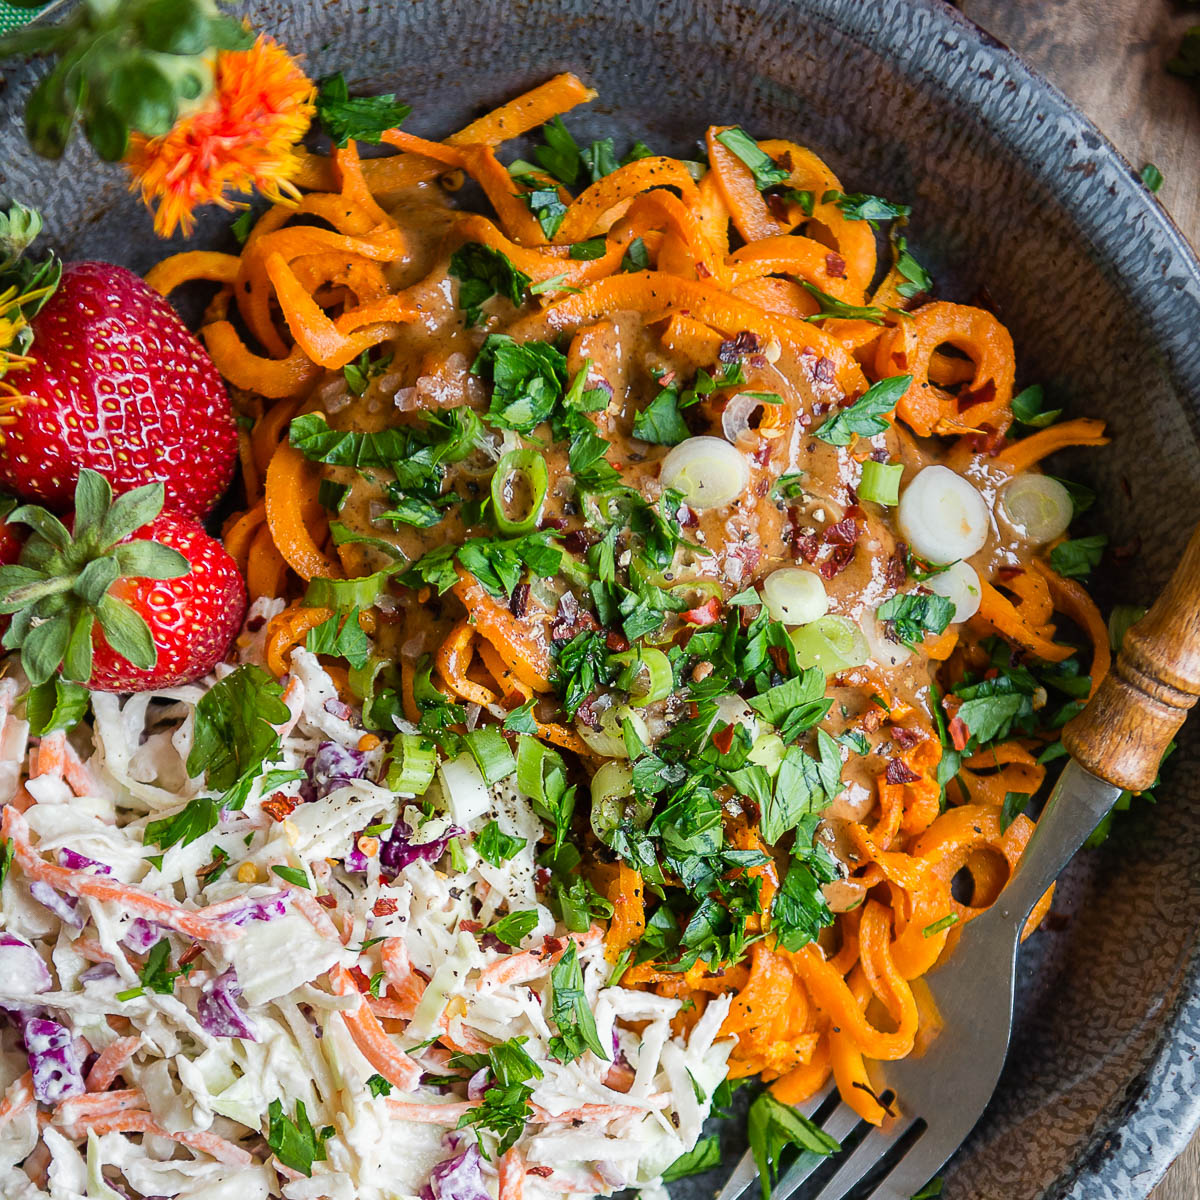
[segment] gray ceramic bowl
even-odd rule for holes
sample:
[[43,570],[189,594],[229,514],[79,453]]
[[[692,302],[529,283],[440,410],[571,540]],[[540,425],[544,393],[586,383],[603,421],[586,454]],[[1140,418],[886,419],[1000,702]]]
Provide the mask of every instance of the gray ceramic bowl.
[[[568,122],[580,138],[613,131],[676,152],[687,150],[710,122],[741,122],[761,135],[793,137],[824,154],[850,190],[874,191],[913,204],[910,239],[947,298],[971,299],[981,288],[1013,332],[1023,380],[1040,381],[1073,412],[1108,418],[1115,446],[1061,466],[1095,485],[1101,498],[1092,521],[1134,552],[1109,572],[1104,600],[1142,601],[1162,582],[1200,511],[1200,270],[1183,240],[1114,149],[1055,91],[998,44],[936,0],[739,0],[262,0],[247,5],[251,20],[306,53],[313,73],[342,68],[356,87],[400,92],[413,106],[412,131],[438,136],[551,73],[571,68],[595,84],[602,98]],[[1175,756],[1157,806],[1142,805],[1120,820],[1106,847],[1074,863],[1055,903],[1056,921],[1023,952],[1019,1017],[1010,1060],[995,1101],[948,1173],[946,1196],[968,1200],[1144,1197],[1200,1119],[1200,939],[1200,795],[1197,722]],[[64,253],[110,258],[143,270],[165,253],[116,170],[100,170],[78,146],[57,166],[28,156],[14,114],[34,75],[17,71],[0,99],[0,191],[41,206]],[[204,222],[196,240],[218,241],[225,221]],[[677,1188],[689,1196],[711,1195],[711,1178]]]

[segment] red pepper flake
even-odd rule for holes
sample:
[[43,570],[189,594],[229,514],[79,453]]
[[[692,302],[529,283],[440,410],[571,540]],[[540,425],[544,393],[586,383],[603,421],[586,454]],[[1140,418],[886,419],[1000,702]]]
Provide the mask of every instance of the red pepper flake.
[[605,638],[605,644],[607,649],[611,652],[623,652],[629,649],[630,644],[627,638],[619,631],[614,630],[607,632]]
[[1131,540],[1111,549],[1111,556],[1118,562],[1126,561],[1136,556],[1142,549],[1142,540],[1140,535],[1135,535]]
[[965,749],[970,738],[970,732],[966,724],[961,718],[956,716],[948,723],[948,730],[954,749],[961,751]]
[[856,545],[836,546],[827,560],[818,565],[818,572],[822,578],[828,581],[834,578],[849,565],[856,553]]
[[332,893],[323,893],[315,896],[314,898],[318,904],[327,909],[332,909],[337,907],[337,899]]
[[857,521],[853,516],[848,516],[824,529],[823,540],[827,545],[852,546],[857,542],[860,533]]
[[526,1174],[535,1176],[541,1178],[550,1178],[554,1172],[552,1167],[544,1165],[527,1166]]
[[289,796],[282,792],[277,792],[261,802],[261,807],[275,822],[282,822],[298,807],[299,797]]
[[178,963],[178,968],[181,970],[199,959],[203,953],[203,947],[197,943],[193,943],[180,957]]
[[661,387],[666,387],[673,383],[676,377],[676,373],[674,370],[670,370],[659,376],[657,381]]
[[814,563],[820,551],[820,541],[816,536],[795,532],[792,538],[793,555],[800,558],[809,563]]
[[761,345],[756,334],[750,331],[742,331],[733,338],[721,343],[718,349],[718,360],[724,363],[732,363],[747,355],[755,353],[761,349]]
[[696,261],[694,264],[698,278],[703,279],[710,278],[712,273],[706,265],[700,261]]
[[484,928],[480,922],[472,920],[463,920],[459,922],[459,929],[471,933],[475,933]]
[[684,612],[680,615],[686,622],[700,626],[705,626],[715,623],[719,620],[721,601],[713,595],[702,605]]
[[831,278],[836,278],[840,279],[846,277],[846,261],[841,255],[833,252],[828,252],[825,257],[826,269],[826,274]]
[[565,948],[566,943],[563,939],[550,935],[545,935],[543,943],[542,952],[546,954],[554,954]]
[[559,599],[555,620],[551,626],[551,636],[554,641],[568,641],[581,632],[599,630],[600,626],[592,614],[580,608],[578,601],[572,592],[565,592]]
[[988,380],[978,390],[964,393],[960,395],[958,405],[960,412],[978,404],[991,403],[995,400],[996,390],[994,381]]
[[833,383],[836,377],[836,366],[832,359],[825,356],[819,356],[812,367],[814,380],[824,383]]
[[722,754],[727,754],[731,749],[733,741],[735,729],[734,724],[731,723],[712,735],[712,742],[715,748]]
[[896,785],[917,782],[921,776],[898,758],[891,758],[888,762],[885,773],[886,781],[890,784]]
[[699,518],[697,513],[690,507],[686,505],[680,505],[677,511],[677,517],[682,528],[693,528],[699,525]]
[[520,619],[526,615],[530,593],[530,585],[525,582],[520,582],[514,588],[509,600],[509,608],[513,616]]
[[1018,566],[1006,566],[998,569],[996,573],[998,579],[1003,582],[1009,581],[1025,573],[1025,568]]
[[884,581],[892,589],[899,589],[903,584],[907,576],[907,569],[905,552],[907,547],[902,542],[887,561],[884,570]]
[[383,917],[394,914],[398,908],[398,900],[388,897],[380,897],[373,906],[372,911],[373,915],[377,917]]
[[349,972],[360,992],[370,992],[370,982],[363,970],[356,965],[350,968]]
[[902,749],[909,749],[924,740],[925,736],[923,732],[917,729],[912,729],[900,726],[892,726],[890,731],[893,739]]

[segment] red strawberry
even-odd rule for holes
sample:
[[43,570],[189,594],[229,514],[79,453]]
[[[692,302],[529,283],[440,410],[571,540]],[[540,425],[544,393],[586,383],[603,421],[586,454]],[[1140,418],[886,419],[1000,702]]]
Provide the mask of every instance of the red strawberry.
[[8,512],[13,508],[13,500],[4,497],[0,502],[0,538],[0,564],[13,564],[17,562],[25,540],[18,526],[8,524],[7,519]]
[[167,507],[195,514],[207,513],[230,482],[236,457],[236,427],[224,385],[207,354],[164,298],[126,268],[97,261],[66,264],[58,287],[30,320],[33,364],[12,372],[9,381],[26,400],[6,406],[15,420],[3,429],[0,480],[24,498],[39,500],[56,509],[67,509],[81,468],[89,468],[104,474],[118,495],[151,481],[165,484]]
[[113,500],[111,489],[103,477],[85,467],[75,490],[75,510],[66,525],[45,509],[27,504],[13,511],[9,520],[34,529],[16,565],[0,566],[0,613],[14,614],[3,645],[21,650],[22,664],[32,683],[43,683],[61,669],[62,676],[101,691],[135,691],[174,686],[207,674],[225,655],[243,620],[247,593],[234,561],[192,515],[162,509],[163,484],[148,484]]

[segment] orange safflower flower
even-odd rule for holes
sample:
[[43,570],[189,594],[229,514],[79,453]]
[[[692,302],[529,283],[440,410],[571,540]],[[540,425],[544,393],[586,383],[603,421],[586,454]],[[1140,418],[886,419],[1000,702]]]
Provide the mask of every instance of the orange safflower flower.
[[256,189],[274,203],[299,197],[290,181],[299,165],[295,145],[307,130],[314,112],[314,85],[282,46],[262,34],[248,50],[218,52],[214,68],[214,90],[196,109],[181,116],[167,134],[152,139],[134,131],[124,162],[134,177],[131,186],[155,212],[155,231],[165,238],[179,228],[189,235],[194,227],[194,210],[201,205],[215,203],[229,210],[238,206],[228,195]]

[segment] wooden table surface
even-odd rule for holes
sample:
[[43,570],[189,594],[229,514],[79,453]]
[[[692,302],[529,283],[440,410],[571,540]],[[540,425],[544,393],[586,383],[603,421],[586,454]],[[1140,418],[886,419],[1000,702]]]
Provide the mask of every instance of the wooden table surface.
[[[1166,73],[1164,63],[1173,55],[1185,28],[1200,21],[1200,9],[1164,0],[957,0],[959,9],[1017,52],[1080,107],[1136,168],[1154,162],[1165,178],[1158,197],[1193,246],[1200,249],[1200,80],[1195,85]],[[1198,1200],[1200,1196],[1200,1138],[1199,1134],[1152,1194],[1152,1200]]]

